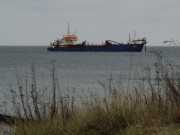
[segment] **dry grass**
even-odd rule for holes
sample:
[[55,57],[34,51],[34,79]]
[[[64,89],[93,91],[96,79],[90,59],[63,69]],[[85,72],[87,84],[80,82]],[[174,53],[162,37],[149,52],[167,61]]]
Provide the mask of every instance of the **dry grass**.
[[[165,66],[162,62],[162,58],[156,51],[157,59],[157,63],[155,63],[155,71],[156,77],[154,81],[150,78],[151,70],[145,71],[147,72],[147,76],[135,86],[130,89],[129,86],[121,88],[121,84],[114,85],[113,80],[111,78],[106,82],[98,81],[104,90],[104,95],[100,94],[96,91],[89,91],[90,94],[84,96],[85,98],[78,98],[72,94],[62,95],[57,94],[59,90],[58,80],[56,76],[56,70],[53,62],[51,71],[52,75],[52,89],[50,95],[46,93],[48,91],[42,90],[41,94],[37,88],[35,68],[32,65],[30,90],[29,87],[28,77],[26,75],[25,84],[18,82],[18,94],[11,88],[14,109],[18,120],[15,121],[14,129],[12,134],[19,135],[78,135],[93,134],[110,135],[123,134],[127,135],[134,134],[132,135],[147,134],[180,134],[179,127],[180,129],[180,77],[179,68],[172,65],[167,62]],[[20,102],[16,100],[16,97],[20,98]]]

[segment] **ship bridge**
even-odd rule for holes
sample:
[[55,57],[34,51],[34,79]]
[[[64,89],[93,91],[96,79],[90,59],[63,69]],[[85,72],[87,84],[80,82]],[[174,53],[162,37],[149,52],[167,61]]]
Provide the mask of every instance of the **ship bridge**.
[[65,45],[75,45],[77,40],[78,40],[78,37],[75,35],[67,35],[63,37],[63,41],[62,44]]

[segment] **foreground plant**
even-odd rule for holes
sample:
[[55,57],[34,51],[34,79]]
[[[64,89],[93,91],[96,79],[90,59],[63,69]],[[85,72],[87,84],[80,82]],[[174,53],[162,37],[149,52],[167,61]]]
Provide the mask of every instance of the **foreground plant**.
[[[84,97],[78,97],[71,93],[63,94],[60,92],[56,75],[56,70],[54,64],[52,63],[51,73],[52,77],[52,88],[49,94],[47,89],[43,89],[42,92],[38,90],[36,78],[36,72],[34,66],[32,66],[31,75],[31,84],[29,84],[28,77],[25,77],[25,86],[19,79],[18,84],[18,93],[15,93],[15,90],[11,89],[16,119],[15,120],[14,129],[12,134],[25,135],[59,135],[67,134],[71,135],[75,134],[79,135],[90,134],[100,134],[104,135],[115,134],[169,134],[174,134],[179,133],[180,123],[180,80],[179,67],[175,67],[168,63],[164,64],[163,65],[161,56],[157,53],[156,53],[158,60],[155,64],[155,69],[156,77],[153,81],[151,77],[151,70],[149,69],[145,78],[136,85],[131,88],[127,87],[122,87],[120,83],[115,84],[111,78],[106,82],[98,81],[104,90],[104,94],[98,94],[98,91],[88,91]],[[15,98],[19,97],[19,101]]]

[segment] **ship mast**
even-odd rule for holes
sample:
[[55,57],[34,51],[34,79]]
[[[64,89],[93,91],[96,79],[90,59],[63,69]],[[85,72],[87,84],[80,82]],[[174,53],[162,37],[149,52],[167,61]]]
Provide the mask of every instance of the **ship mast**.
[[70,35],[70,28],[69,23],[67,23],[68,25],[67,35]]
[[129,34],[129,44],[131,44],[131,40],[130,33]]
[[134,35],[134,40],[136,40],[136,34],[135,30],[133,31]]

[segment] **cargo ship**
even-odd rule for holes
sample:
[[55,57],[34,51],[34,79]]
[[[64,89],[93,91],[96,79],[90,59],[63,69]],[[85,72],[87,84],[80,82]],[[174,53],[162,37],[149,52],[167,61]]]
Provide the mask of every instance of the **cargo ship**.
[[144,46],[146,51],[146,45],[147,41],[146,38],[138,39],[131,40],[130,35],[129,33],[129,39],[127,43],[121,43],[114,41],[110,40],[106,40],[104,44],[100,45],[94,44],[90,44],[86,42],[86,40],[81,43],[77,44],[76,42],[78,41],[78,36],[77,36],[74,34],[70,34],[69,25],[68,26],[68,31],[66,35],[61,39],[58,39],[51,43],[50,42],[50,46],[46,49],[49,51],[101,51],[118,52],[141,52]]

